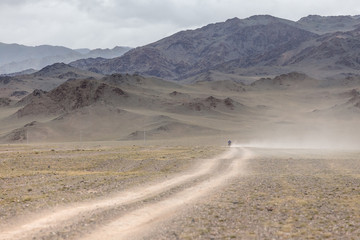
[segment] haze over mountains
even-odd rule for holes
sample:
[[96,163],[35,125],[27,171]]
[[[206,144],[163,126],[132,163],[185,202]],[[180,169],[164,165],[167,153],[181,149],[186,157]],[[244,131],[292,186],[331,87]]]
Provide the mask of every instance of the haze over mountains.
[[101,78],[104,76],[93,72],[88,71],[75,68],[63,63],[56,63],[45,67],[39,71],[34,72],[29,74],[17,74],[14,76],[0,76],[0,97],[11,98],[17,100],[23,97],[32,92],[36,89],[40,89],[44,91],[49,91],[70,79],[97,78]]
[[359,91],[360,82],[352,86],[323,86],[321,81],[299,73],[292,73],[270,78],[260,79],[251,85],[247,85],[229,80],[206,81],[183,85],[156,78],[146,78],[138,75],[114,74],[100,79],[90,78],[69,80],[50,91],[36,90],[15,104],[3,101],[5,105],[1,108],[1,130],[0,142],[21,142],[25,141],[40,142],[46,141],[113,140],[129,141],[146,139],[151,140],[161,140],[182,139],[188,143],[195,141],[206,143],[225,144],[227,137],[242,142],[279,145],[293,147],[355,147],[360,139],[357,126],[360,112]]
[[16,44],[6,44],[0,42],[0,74],[6,74],[24,71],[30,69],[39,70],[46,66],[59,62],[69,63],[78,59],[87,58],[95,58],[99,57],[104,58],[110,58],[119,57],[132,48],[126,47],[116,47],[112,49],[96,49],[92,50],[88,49],[70,49],[65,47],[57,46],[44,45],[33,47]]
[[[323,17],[309,16],[296,22],[268,16],[254,16],[243,20],[235,18],[222,23],[211,24],[200,29],[183,31],[151,44],[130,50],[122,56],[110,59],[100,58],[90,58],[78,60],[69,64],[57,63],[45,67],[35,73],[0,77],[0,124],[0,140],[5,142],[38,141],[72,141],[85,140],[116,140],[129,141],[145,139],[154,140],[184,139],[187,143],[205,138],[210,141],[226,142],[227,138],[248,142],[295,145],[305,147],[341,146],[352,147],[360,140],[360,132],[357,127],[360,110],[359,94],[360,90],[360,16]],[[81,54],[91,54],[87,49],[80,49]]]

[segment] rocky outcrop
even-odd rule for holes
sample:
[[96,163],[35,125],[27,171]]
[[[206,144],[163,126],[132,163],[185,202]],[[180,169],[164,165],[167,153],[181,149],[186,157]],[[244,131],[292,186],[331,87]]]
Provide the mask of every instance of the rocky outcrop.
[[118,87],[114,87],[94,79],[84,79],[80,80],[70,80],[51,91],[47,93],[37,90],[35,91],[20,102],[27,104],[15,114],[18,117],[24,117],[24,116],[40,114],[45,115],[56,115],[65,113],[97,103],[102,102],[109,104],[117,101],[121,98],[127,97],[126,93]]

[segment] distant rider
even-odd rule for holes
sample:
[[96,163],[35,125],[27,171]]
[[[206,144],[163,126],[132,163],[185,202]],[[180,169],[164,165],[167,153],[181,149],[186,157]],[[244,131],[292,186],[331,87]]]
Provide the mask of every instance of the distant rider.
[[228,140],[228,146],[230,147],[232,142],[230,141],[232,140]]

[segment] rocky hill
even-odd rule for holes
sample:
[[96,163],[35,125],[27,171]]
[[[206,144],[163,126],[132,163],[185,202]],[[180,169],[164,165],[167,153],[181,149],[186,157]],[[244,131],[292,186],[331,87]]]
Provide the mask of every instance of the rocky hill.
[[108,85],[100,82],[95,79],[84,79],[82,80],[70,80],[51,91],[47,93],[42,91],[36,90],[29,96],[23,99],[20,103],[25,103],[26,105],[15,114],[18,118],[30,115],[35,115],[39,114],[44,115],[55,115],[62,114],[91,105],[98,102],[104,102],[108,104],[120,100],[118,99],[127,97],[126,93],[119,88]]
[[262,78],[254,82],[250,85],[253,89],[254,90],[259,90],[280,89],[278,90],[285,89],[295,89],[310,88],[314,88],[318,86],[320,84],[318,80],[311,78],[305,74],[296,72],[290,72],[292,73],[285,74],[271,78]]

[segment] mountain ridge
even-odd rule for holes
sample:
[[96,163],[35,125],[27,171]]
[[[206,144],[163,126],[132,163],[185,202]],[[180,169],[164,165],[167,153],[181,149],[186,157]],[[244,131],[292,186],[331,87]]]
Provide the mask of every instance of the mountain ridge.
[[280,50],[281,53],[289,48],[295,47],[303,42],[317,37],[318,35],[296,27],[292,24],[285,24],[290,21],[268,16],[258,16],[242,20],[234,18],[221,23],[210,24],[199,29],[182,31],[153,43],[145,46],[133,49],[120,57],[99,62],[94,61],[88,65],[84,64],[84,60],[80,60],[72,63],[70,65],[86,69],[95,69],[99,72],[107,74],[118,72],[138,73],[146,75],[179,80],[187,77],[210,69],[221,63],[235,60],[239,60],[239,65],[244,66],[249,65],[250,60],[256,62],[256,57],[262,55],[266,52]]
[[[150,44],[133,49],[120,57],[109,59],[93,59],[92,61],[80,60],[70,63],[72,66],[103,74],[122,73],[137,73],[147,76],[152,76],[174,80],[185,80],[208,71],[215,70],[228,74],[245,68],[254,67],[254,75],[260,73],[255,68],[267,66],[276,67],[280,70],[275,75],[282,74],[293,71],[305,71],[303,67],[310,67],[313,75],[317,77],[329,70],[328,76],[343,73],[357,73],[359,69],[356,58],[357,50],[352,54],[350,63],[345,61],[349,56],[337,56],[338,46],[330,49],[336,57],[333,62],[322,61],[314,62],[311,57],[311,48],[321,47],[322,43],[328,41],[327,38],[336,38],[336,34],[341,30],[350,35],[360,26],[360,16],[346,16],[320,17],[311,15],[296,22],[267,15],[256,15],[245,19],[234,18],[218,23],[213,23],[194,30],[184,30]],[[355,46],[357,46],[357,36],[353,36]],[[339,62],[343,63],[339,69],[335,67]],[[347,48],[354,48],[349,43]],[[303,61],[298,60],[304,55]],[[310,52],[306,55],[306,51]]]
[[40,69],[46,66],[59,62],[69,63],[76,60],[84,58],[96,57],[111,58],[120,56],[130,49],[129,47],[122,47],[118,46],[111,49],[95,49],[87,51],[76,50],[61,46],[42,45],[36,46],[27,46],[14,43],[12,44],[0,43],[0,74],[8,74],[23,71],[27,69]]

